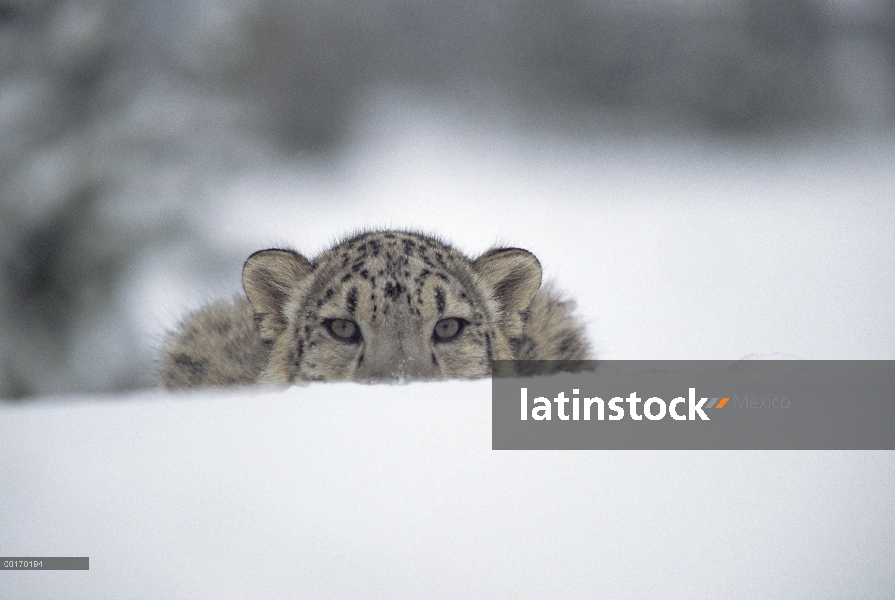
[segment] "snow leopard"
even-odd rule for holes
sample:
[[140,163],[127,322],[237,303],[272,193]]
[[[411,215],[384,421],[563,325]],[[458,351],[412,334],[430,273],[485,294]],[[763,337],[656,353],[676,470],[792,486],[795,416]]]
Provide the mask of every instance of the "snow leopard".
[[420,380],[489,377],[495,360],[549,360],[582,361],[590,359],[590,347],[581,322],[573,313],[574,304],[550,286],[541,286],[542,270],[538,259],[530,251],[513,247],[495,247],[473,260],[437,237],[410,231],[374,230],[351,235],[311,260],[291,249],[268,249],[253,253],[245,262],[241,278],[245,295],[219,302],[187,316],[165,341],[158,374],[159,385],[166,389],[253,384],[287,385],[319,381],[394,382]]

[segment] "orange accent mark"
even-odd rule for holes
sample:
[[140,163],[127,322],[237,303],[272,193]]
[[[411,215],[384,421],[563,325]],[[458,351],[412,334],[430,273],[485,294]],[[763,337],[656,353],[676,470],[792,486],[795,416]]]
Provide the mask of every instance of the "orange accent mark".
[[716,405],[716,408],[720,409],[721,408],[728,402],[729,398],[727,397],[723,398],[722,398],[720,402]]

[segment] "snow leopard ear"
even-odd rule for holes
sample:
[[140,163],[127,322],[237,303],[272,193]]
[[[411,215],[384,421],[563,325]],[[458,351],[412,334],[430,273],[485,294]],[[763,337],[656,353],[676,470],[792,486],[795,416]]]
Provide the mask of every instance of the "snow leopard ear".
[[472,269],[490,289],[502,312],[502,321],[507,334],[512,337],[521,335],[522,321],[522,312],[526,310],[540,287],[542,272],[538,259],[530,252],[517,248],[496,248],[488,251],[473,262]]
[[243,287],[255,313],[255,321],[263,339],[271,341],[285,329],[287,321],[284,311],[285,305],[299,282],[313,271],[313,266],[305,257],[291,250],[270,249],[256,252],[247,259],[243,268],[242,279]]

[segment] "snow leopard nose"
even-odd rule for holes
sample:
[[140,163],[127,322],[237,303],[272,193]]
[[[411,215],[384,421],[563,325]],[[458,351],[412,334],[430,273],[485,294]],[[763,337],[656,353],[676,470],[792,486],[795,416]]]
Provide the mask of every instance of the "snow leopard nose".
[[408,349],[401,347],[396,347],[380,353],[374,353],[366,367],[365,379],[372,381],[384,381],[399,382],[438,378],[438,372],[433,361],[425,358],[429,356],[425,348],[416,348]]

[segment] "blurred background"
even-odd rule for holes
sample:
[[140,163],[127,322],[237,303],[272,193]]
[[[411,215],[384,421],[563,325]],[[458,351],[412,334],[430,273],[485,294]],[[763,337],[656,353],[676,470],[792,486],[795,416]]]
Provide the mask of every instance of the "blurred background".
[[[641,201],[661,201],[663,181],[679,177],[681,196],[702,194],[712,203],[751,202],[715,192],[722,177],[727,189],[780,187],[798,191],[803,182],[835,170],[843,189],[855,189],[852,175],[877,196],[869,210],[858,197],[838,219],[871,227],[877,241],[866,260],[892,259],[891,172],[895,165],[895,0],[307,0],[212,0],[184,3],[167,0],[0,0],[0,398],[117,391],[151,386],[158,341],[186,310],[239,290],[239,270],[246,255],[262,247],[288,243],[311,255],[355,227],[416,225],[455,240],[470,253],[480,252],[501,236],[525,244],[497,226],[526,187],[541,189],[518,222],[538,222],[538,207],[624,203],[631,189],[640,189]],[[893,358],[892,325],[890,280],[871,302],[888,320],[874,334],[879,344],[858,357]],[[645,355],[635,347],[612,346],[615,358],[683,358]],[[482,207],[491,207],[485,226],[468,229]],[[694,166],[700,186],[687,188],[684,165]],[[539,256],[562,244],[545,233]],[[791,348],[728,348],[719,354]],[[791,223],[812,220],[799,204]],[[570,199],[563,189],[592,190]]]

